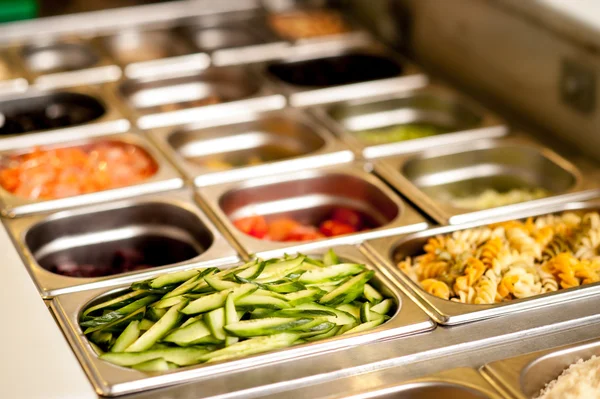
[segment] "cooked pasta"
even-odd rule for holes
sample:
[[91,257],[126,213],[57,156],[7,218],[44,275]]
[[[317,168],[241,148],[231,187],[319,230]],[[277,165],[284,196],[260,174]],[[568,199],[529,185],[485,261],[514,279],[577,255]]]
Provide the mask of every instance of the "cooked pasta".
[[457,302],[473,304],[489,304],[523,298],[600,281],[600,214],[596,212],[581,213],[567,212],[560,215],[547,215],[522,221],[509,221],[487,226],[456,231],[450,234],[431,237],[424,246],[424,254],[399,260],[398,266],[409,278],[418,283],[430,294]]

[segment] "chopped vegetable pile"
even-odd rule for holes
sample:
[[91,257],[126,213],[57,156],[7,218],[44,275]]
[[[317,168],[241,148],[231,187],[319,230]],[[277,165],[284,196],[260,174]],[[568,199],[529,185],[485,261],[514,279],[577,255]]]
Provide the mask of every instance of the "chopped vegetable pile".
[[386,298],[369,283],[375,274],[363,264],[342,263],[331,249],[321,261],[301,254],[263,261],[258,259],[238,267],[222,270],[215,268],[189,270],[162,275],[153,279],[132,284],[131,288],[120,296],[87,308],[81,316],[80,325],[100,358],[114,364],[144,371],[163,371],[179,367],[231,359],[340,335],[362,332],[382,324],[394,310],[395,304],[391,298]]
[[335,11],[325,10],[297,10],[289,12],[273,14],[268,17],[269,26],[278,34],[286,39],[295,40],[330,35],[346,33],[349,29],[341,15]]
[[282,242],[315,240],[325,238],[355,233],[363,230],[367,230],[374,227],[358,212],[348,208],[335,208],[331,213],[327,219],[320,223],[318,227],[303,224],[293,219],[286,217],[278,218],[267,221],[264,217],[259,215],[241,218],[234,221],[233,223],[240,231],[259,239]]
[[18,196],[30,199],[51,199],[67,197],[135,184],[155,174],[157,170],[157,166],[153,159],[142,149],[137,146],[128,143],[107,141],[82,146],[50,149],[37,148],[29,153],[11,156],[6,160],[0,173],[0,185],[8,191]]

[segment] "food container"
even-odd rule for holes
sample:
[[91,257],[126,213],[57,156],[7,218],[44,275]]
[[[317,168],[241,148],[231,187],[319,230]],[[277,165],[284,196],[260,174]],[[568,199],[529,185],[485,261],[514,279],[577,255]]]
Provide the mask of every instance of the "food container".
[[[183,180],[172,166],[166,161],[163,155],[152,147],[148,141],[138,134],[131,132],[111,135],[81,138],[75,141],[57,141],[40,144],[41,149],[65,148],[104,142],[112,142],[132,144],[143,150],[157,164],[157,171],[150,177],[132,185],[68,197],[52,199],[40,198],[36,200],[18,196],[0,186],[0,200],[2,204],[2,215],[12,217],[48,211],[130,197],[145,194],[177,189],[183,186]],[[0,161],[7,162],[11,156],[25,154],[33,152],[28,143],[23,142],[21,148],[0,152]]]
[[[33,279],[43,297],[50,297],[61,294],[124,284],[154,276],[168,270],[178,270],[207,265],[219,265],[236,261],[238,256],[207,218],[195,205],[191,194],[186,189],[168,193],[143,196],[118,202],[113,202],[71,210],[25,217],[6,221],[7,228],[12,236]],[[104,265],[117,261],[113,257],[119,251],[131,251],[142,257],[141,261],[154,267],[125,273],[92,277],[74,277],[49,271],[63,270],[61,263],[74,263],[78,265]]]
[[280,85],[281,90],[288,96],[289,103],[293,106],[300,107],[344,101],[364,97],[366,92],[371,96],[423,87],[427,82],[427,78],[419,69],[408,62],[386,52],[382,46],[372,43],[357,45],[341,45],[308,52],[299,47],[294,54],[283,60],[263,65],[264,74]]
[[490,223],[557,213],[565,211],[600,211],[600,200],[586,202],[572,202],[549,206],[543,209],[532,210],[516,214],[511,217],[505,216],[493,219],[480,221],[459,226],[449,226],[434,228],[408,235],[397,237],[390,236],[365,242],[367,251],[378,265],[385,267],[407,287],[410,297],[421,303],[423,308],[436,322],[446,325],[453,325],[515,313],[538,308],[542,306],[556,306],[563,303],[589,297],[600,293],[600,285],[596,283],[583,285],[576,287],[543,294],[530,297],[492,304],[466,304],[443,299],[428,293],[419,284],[414,282],[396,267],[397,261],[409,256],[419,255],[423,253],[423,247],[429,238],[471,228],[484,226]]
[[285,107],[285,99],[266,86],[261,78],[249,67],[221,67],[208,69],[198,74],[166,79],[157,79],[127,80],[118,85],[118,92],[132,109],[132,114],[140,128],[145,129],[189,123],[199,120],[229,118],[237,114],[279,109]]
[[59,140],[75,140],[87,137],[127,131],[131,124],[119,113],[110,94],[105,92],[102,87],[83,86],[57,91],[42,91],[31,89],[25,93],[8,95],[0,97],[0,112],[4,120],[0,129],[0,150],[4,150],[19,147],[29,147]]
[[[271,256],[269,252],[286,248],[300,251],[340,244],[356,243],[368,238],[399,234],[422,230],[428,226],[426,220],[408,204],[401,200],[381,181],[374,176],[364,171],[360,164],[349,164],[254,179],[199,188],[198,192],[215,216],[247,254],[260,253],[264,256]],[[281,217],[288,217],[305,224],[316,226],[334,209],[339,207],[346,207],[356,210],[372,222],[372,229],[346,235],[313,241],[280,242],[261,240],[245,234],[234,226],[233,221],[240,218],[259,215],[271,220]]]
[[0,94],[6,94],[22,92],[26,90],[28,86],[28,83],[27,79],[21,76],[17,68],[16,61],[10,51],[0,50]]
[[[515,136],[498,139],[487,139],[414,153],[387,157],[374,162],[375,170],[403,194],[441,224],[460,224],[517,212],[571,200],[583,200],[592,198],[598,195],[598,170],[594,168],[579,168],[559,155],[529,138]],[[541,188],[550,194],[544,198],[482,210],[458,208],[449,204],[445,196],[481,195],[486,190],[493,190],[503,193],[514,189],[533,190]]]
[[193,54],[193,48],[186,40],[171,29],[165,29],[143,30],[135,28],[120,31],[113,35],[99,39],[108,52],[123,68],[126,76],[134,79],[168,74],[180,73],[188,71],[200,71],[208,67],[210,63],[210,57],[205,54]]
[[[406,153],[427,149],[436,146],[442,146],[484,138],[500,137],[507,134],[508,129],[498,117],[450,89],[438,84],[430,84],[424,88],[372,98],[362,99],[319,107],[315,107],[312,111],[359,154],[368,159],[395,154]],[[439,133],[432,136],[396,141],[385,139],[385,131],[395,126],[413,126],[429,130],[439,130]],[[373,131],[374,140],[368,140],[359,135],[366,131]]]
[[156,129],[149,132],[161,148],[188,178],[194,181],[196,186],[203,186],[304,169],[308,161],[312,167],[316,167],[352,161],[354,155],[348,149],[313,119],[292,109],[287,109],[241,119],[247,119],[237,123],[206,128],[197,128],[192,124],[184,127]]
[[587,360],[593,356],[600,356],[600,341],[594,340],[585,342],[531,353],[487,364],[482,368],[482,372],[507,392],[507,397],[517,399],[529,399],[537,396],[546,385],[560,376],[564,370],[581,359]]
[[[189,367],[162,373],[145,374],[137,370],[119,367],[98,359],[78,325],[80,315],[87,305],[108,295],[113,295],[121,290],[115,289],[101,289],[58,296],[53,299],[52,308],[61,327],[97,392],[102,395],[114,396],[203,378],[223,373],[232,373],[246,369],[282,363],[309,356],[314,356],[315,361],[326,361],[332,351],[378,340],[401,337],[433,329],[434,325],[415,304],[410,301],[396,286],[375,268],[373,268],[355,247],[345,246],[334,248],[339,257],[350,262],[365,264],[376,272],[373,283],[376,288],[395,300],[397,307],[395,315],[385,323],[375,329],[360,333],[336,337],[231,361]],[[313,251],[312,255],[324,254],[324,251]],[[237,266],[231,264],[224,267]]]
[[91,42],[77,38],[65,38],[54,40],[40,40],[12,49],[19,59],[22,67],[28,74],[29,79],[34,82],[35,87],[41,89],[63,88],[88,84],[94,84],[118,80],[122,71]]

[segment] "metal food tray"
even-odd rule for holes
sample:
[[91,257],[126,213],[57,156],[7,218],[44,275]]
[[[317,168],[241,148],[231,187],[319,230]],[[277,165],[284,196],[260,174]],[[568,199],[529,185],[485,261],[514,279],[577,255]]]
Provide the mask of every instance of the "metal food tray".
[[[238,261],[238,255],[208,219],[197,207],[189,190],[184,189],[163,194],[158,194],[55,213],[38,215],[4,221],[41,295],[46,298],[65,293],[113,286],[151,277],[169,271],[224,264]],[[157,247],[153,237],[160,237],[172,251],[165,251],[164,256],[182,256],[188,246],[194,247],[199,254],[188,259],[165,265],[128,273],[94,278],[70,277],[54,273],[42,267],[67,255],[67,259],[78,258],[87,261],[93,260],[107,261],[103,256],[132,243],[133,246]],[[184,249],[180,243],[188,244]]]
[[[0,185],[0,201],[2,205],[2,215],[6,217],[16,217],[89,204],[93,204],[111,200],[115,200],[147,194],[178,189],[184,186],[183,178],[179,175],[174,167],[169,164],[164,156],[152,146],[150,142],[141,135],[133,132],[87,137],[81,135],[78,140],[37,142],[41,148],[50,148],[73,147],[94,143],[109,141],[121,142],[135,145],[144,150],[154,161],[158,167],[156,173],[148,178],[132,185],[68,197],[53,199],[30,199],[18,196],[6,190]],[[23,138],[22,146],[0,152],[0,161],[12,156],[31,152],[31,140]],[[59,140],[64,136],[58,133],[55,138]]]
[[[503,138],[476,140],[442,148],[435,148],[415,153],[398,155],[379,159],[373,162],[375,171],[399,191],[441,224],[459,224],[473,222],[484,219],[513,214],[531,209],[542,208],[569,201],[587,200],[600,195],[600,186],[598,182],[600,169],[593,167],[575,165],[558,154],[530,138],[516,135]],[[551,195],[544,198],[482,210],[463,209],[455,207],[435,197],[454,189],[470,191],[479,186],[490,187],[503,191],[507,188],[540,187],[549,191]]]
[[[272,256],[268,253],[273,251],[277,252],[286,248],[301,251],[334,245],[358,243],[366,239],[391,235],[404,234],[425,229],[428,225],[426,219],[407,203],[402,200],[380,180],[375,176],[364,171],[362,165],[358,163],[341,165],[276,175],[243,181],[202,187],[197,190],[200,199],[239,246],[239,250],[249,254],[260,253],[264,256]],[[261,240],[242,233],[233,224],[232,219],[256,215],[274,215],[290,217],[299,220],[319,222],[331,208],[347,206],[360,211],[374,220],[380,227],[347,235],[306,242],[280,242]]]
[[[105,296],[117,294],[121,289],[102,289],[56,296],[52,302],[52,309],[70,344],[99,395],[116,396],[189,381],[222,373],[232,373],[246,369],[270,365],[309,356],[315,356],[315,361],[326,361],[331,351],[350,347],[370,342],[415,334],[433,329],[435,325],[423,312],[400,291],[398,287],[367,260],[356,247],[348,246],[334,248],[339,257],[351,262],[365,264],[375,272],[375,278],[372,282],[374,286],[395,300],[397,308],[396,314],[387,322],[372,330],[347,336],[340,336],[313,343],[299,345],[294,347],[251,356],[237,360],[221,362],[210,365],[198,365],[162,373],[146,373],[113,365],[99,359],[78,326],[78,320],[81,313],[90,303]],[[311,255],[323,255],[325,251],[310,251]],[[239,264],[231,264],[225,267],[233,267]],[[204,266],[214,266],[208,262]]]
[[507,397],[518,399],[529,399],[538,395],[546,385],[560,376],[564,370],[581,359],[587,360],[593,356],[600,356],[600,341],[592,340],[565,346],[531,353],[503,360],[496,361],[485,365],[480,371],[506,393]]
[[[230,66],[228,67],[212,67],[195,74],[185,74],[172,77],[156,76],[151,79],[130,79],[110,84],[113,90],[125,103],[131,118],[137,121],[137,126],[143,129],[155,128],[189,123],[209,119],[217,120],[248,113],[281,109],[286,105],[285,98],[272,89],[252,66]],[[227,98],[225,102],[200,106],[187,107],[163,112],[160,107],[168,107],[189,101],[201,100],[211,95]]]
[[[193,124],[181,127],[156,129],[148,132],[160,148],[181,171],[198,187],[305,169],[308,163],[313,168],[348,162],[354,159],[352,152],[311,117],[292,109],[286,109],[230,120],[230,124],[208,127],[197,127]],[[275,158],[256,165],[247,165],[225,169],[212,169],[203,163],[211,160],[244,158],[262,155]]]
[[[311,111],[359,154],[365,158],[370,159],[397,154],[403,154],[440,146],[452,145],[461,142],[469,142],[475,139],[503,137],[508,133],[508,128],[500,118],[463,95],[438,83],[431,83],[423,88],[375,97],[368,97],[356,100],[315,107]],[[448,132],[429,137],[379,144],[367,144],[355,135],[358,131],[384,129],[392,126],[413,123],[425,123],[448,128]]]
[[529,298],[517,299],[501,303],[480,305],[459,303],[437,297],[424,291],[419,283],[414,282],[396,267],[397,252],[401,251],[403,257],[423,252],[422,248],[428,238],[482,226],[492,223],[517,219],[521,219],[566,211],[600,211],[600,200],[585,202],[571,202],[515,214],[510,217],[506,216],[457,226],[448,226],[435,228],[399,237],[391,236],[365,242],[364,246],[369,254],[376,263],[404,284],[410,297],[421,304],[424,310],[437,322],[444,325],[455,325],[534,309],[544,306],[554,306],[569,301],[573,301],[600,294],[600,283],[589,284],[534,296]]
[[[286,57],[274,62],[259,64],[263,74],[276,84],[287,97],[290,105],[296,107],[304,107],[350,100],[364,97],[367,92],[370,96],[420,88],[427,84],[428,78],[418,67],[405,60],[395,53],[388,51],[386,47],[376,42],[361,39],[357,42],[325,42],[321,45],[315,46],[298,46],[291,48]],[[286,65],[294,65],[326,59],[333,59],[337,57],[351,56],[355,54],[378,57],[388,61],[390,66],[398,67],[398,75],[391,77],[353,83],[327,86],[301,86],[283,81],[269,71],[275,66]]]
[[0,50],[0,94],[18,93],[26,90],[28,86],[28,82],[26,78],[22,76],[18,68],[17,63],[10,51],[4,50]]

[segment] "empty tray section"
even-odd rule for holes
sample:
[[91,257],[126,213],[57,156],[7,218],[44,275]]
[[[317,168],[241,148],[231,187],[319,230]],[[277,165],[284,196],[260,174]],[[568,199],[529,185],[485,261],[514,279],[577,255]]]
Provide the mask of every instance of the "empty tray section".
[[21,55],[27,68],[31,71],[41,74],[72,71],[91,67],[95,65],[99,62],[99,58],[93,50],[88,45],[77,43],[55,43],[47,45],[35,45],[25,47],[21,53]]
[[183,55],[189,53],[190,49],[181,38],[169,30],[154,30],[150,31],[132,30],[125,30],[113,36],[104,38],[103,42],[113,57],[123,64],[141,62]]
[[263,44],[264,40],[255,32],[249,28],[241,25],[233,26],[222,25],[224,26],[206,27],[190,27],[189,30],[191,38],[194,43],[199,50],[208,52],[223,49],[251,46]]
[[25,245],[41,267],[54,273],[74,277],[97,277],[117,274],[182,262],[193,258],[204,252],[212,243],[213,239],[212,235],[197,216],[189,211],[171,204],[150,202],[132,205],[120,208],[70,216],[51,218],[34,225],[25,235]]

